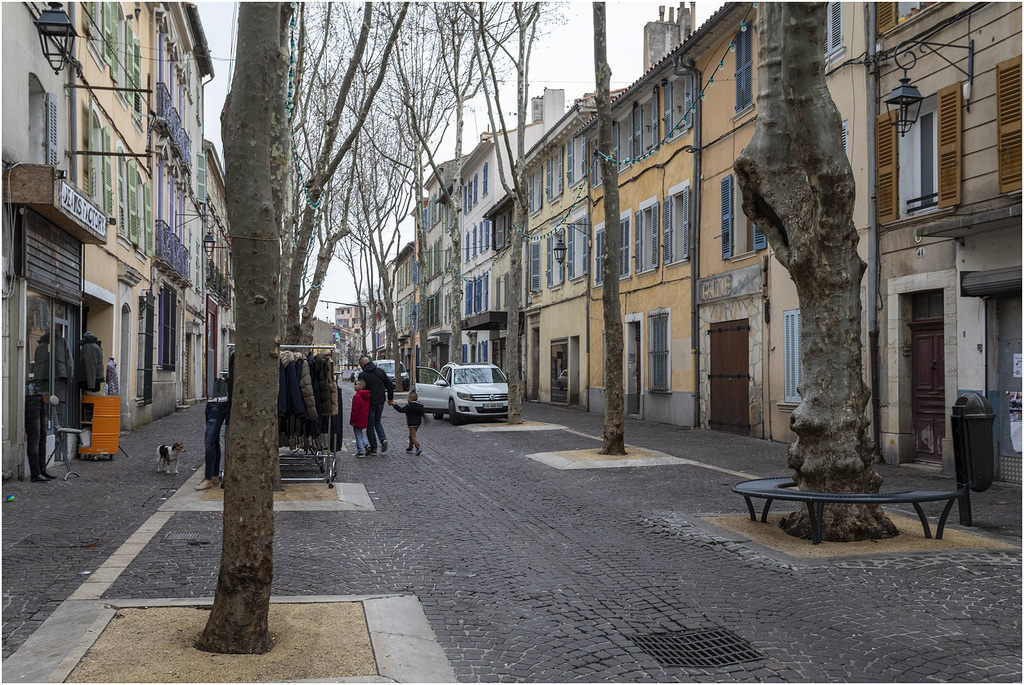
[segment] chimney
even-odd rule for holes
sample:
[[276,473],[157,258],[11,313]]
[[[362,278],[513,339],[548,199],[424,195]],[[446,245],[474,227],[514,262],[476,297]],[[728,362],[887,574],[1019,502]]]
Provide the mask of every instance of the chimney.
[[680,1],[678,22],[681,40],[684,40],[692,34],[695,28],[693,22],[696,15],[695,1],[690,3],[690,8],[686,8],[684,3]]
[[565,113],[565,100],[564,89],[553,89],[545,88],[542,99],[542,114],[543,128],[546,133]]
[[535,123],[544,120],[544,97],[538,96],[531,99],[531,116],[530,123]]
[[645,73],[655,64],[659,62],[671,52],[681,41],[680,26],[672,20],[671,8],[668,22],[664,20],[664,7],[659,7],[659,21],[647,23],[644,28],[644,52],[643,57],[644,61],[643,72]]
[[675,7],[669,7],[668,12],[668,20],[670,23],[674,23],[675,19],[674,18]]

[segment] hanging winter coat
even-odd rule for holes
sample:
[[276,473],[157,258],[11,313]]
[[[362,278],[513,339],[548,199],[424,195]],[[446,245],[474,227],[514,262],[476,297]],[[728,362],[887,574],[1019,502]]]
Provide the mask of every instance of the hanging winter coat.
[[105,369],[102,358],[102,350],[100,342],[90,331],[83,336],[78,367],[78,386],[88,391],[95,392],[99,390],[101,385],[104,381]]
[[316,401],[308,362],[303,355],[296,353],[293,358],[299,374],[299,386],[306,411],[306,418],[311,420],[317,418]]
[[330,384],[331,394],[331,415],[339,415],[340,411],[341,411],[339,403],[339,389],[337,383],[334,379],[334,366],[333,359],[330,359],[330,376],[331,380]]
[[331,360],[328,354],[320,354],[315,357],[315,366],[317,382],[317,408],[321,415],[330,415],[332,412],[332,399],[331,386],[333,385],[330,368]]

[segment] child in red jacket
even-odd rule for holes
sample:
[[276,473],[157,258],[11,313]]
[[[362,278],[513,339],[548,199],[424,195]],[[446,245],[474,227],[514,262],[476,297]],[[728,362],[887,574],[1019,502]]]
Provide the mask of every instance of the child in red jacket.
[[368,443],[364,431],[368,426],[370,392],[366,388],[365,383],[361,380],[356,380],[354,386],[356,392],[352,402],[350,424],[354,429],[357,452],[356,457],[364,457]]

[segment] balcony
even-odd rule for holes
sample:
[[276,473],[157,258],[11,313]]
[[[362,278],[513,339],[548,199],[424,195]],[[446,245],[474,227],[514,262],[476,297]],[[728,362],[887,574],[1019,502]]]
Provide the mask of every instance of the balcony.
[[171,275],[184,283],[188,283],[189,263],[189,251],[183,244],[167,223],[158,218],[155,222],[156,228],[156,258],[170,269]]
[[230,304],[232,288],[230,282],[209,259],[207,261],[206,284],[208,292],[213,295],[223,304]]
[[173,105],[173,100],[165,83],[160,81],[157,85],[157,129],[162,131],[171,141],[186,167],[191,170],[190,141],[187,133],[183,127],[178,111]]

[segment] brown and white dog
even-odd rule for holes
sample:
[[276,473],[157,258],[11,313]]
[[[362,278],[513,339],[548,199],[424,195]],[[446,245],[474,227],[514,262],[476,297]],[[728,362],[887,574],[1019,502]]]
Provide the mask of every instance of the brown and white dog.
[[157,472],[171,473],[171,468],[173,465],[173,473],[178,474],[178,465],[180,453],[185,451],[185,447],[182,442],[177,442],[172,445],[160,445],[158,448],[158,459]]

